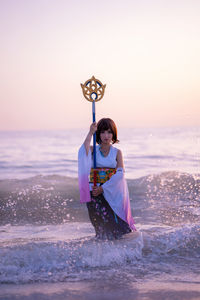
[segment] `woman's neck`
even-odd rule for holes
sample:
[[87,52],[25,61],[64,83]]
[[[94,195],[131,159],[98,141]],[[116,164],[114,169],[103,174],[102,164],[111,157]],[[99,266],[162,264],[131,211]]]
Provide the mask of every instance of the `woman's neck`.
[[100,144],[100,149],[99,147],[100,152],[103,157],[107,157],[109,155],[110,151],[110,149],[111,145],[109,144]]
[[109,150],[111,146],[111,144],[102,144],[101,142],[100,147],[102,150]]

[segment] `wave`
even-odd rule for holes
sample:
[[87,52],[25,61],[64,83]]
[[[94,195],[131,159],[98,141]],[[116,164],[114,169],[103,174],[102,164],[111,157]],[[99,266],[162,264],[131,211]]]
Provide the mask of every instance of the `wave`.
[[[59,175],[39,175],[24,179],[10,179],[0,180],[0,203],[1,225],[9,224],[58,224],[70,221],[88,221],[88,217],[85,205],[79,203],[78,179]],[[158,222],[171,225],[176,224],[181,224],[194,222],[195,223],[200,221],[200,176],[177,172],[166,172],[159,174],[154,174],[136,179],[127,180],[129,188],[131,203],[133,214],[137,222],[146,223],[159,221]]]
[[146,243],[144,251],[147,251],[147,253],[151,253],[155,256],[159,257],[161,255],[169,255],[171,259],[174,254],[175,257],[179,256],[186,257],[193,257],[200,258],[200,224],[189,224],[179,227],[168,227],[160,228],[156,227],[146,230]]
[[[116,241],[100,241],[90,236],[64,241],[43,241],[22,243],[18,245],[5,246],[0,249],[1,262],[0,263],[0,283],[18,283],[72,281],[91,279],[97,279],[100,275],[104,274],[104,278],[109,275],[117,275],[120,269],[130,274],[136,279],[150,275],[152,276],[158,273],[157,271],[171,272],[169,268],[176,270],[178,260],[184,259],[182,266],[188,271],[188,264],[195,271],[198,266],[200,243],[200,234],[199,227],[195,225],[188,225],[176,229],[160,230],[155,228],[142,229],[136,233],[131,233]],[[169,261],[171,266],[166,266]],[[187,259],[189,263],[186,265]]]
[[85,272],[82,276],[87,276],[88,270],[92,270],[98,267],[107,267],[121,265],[128,259],[134,259],[141,256],[141,252],[143,244],[140,234],[136,239],[129,240],[129,245],[115,241],[100,241],[93,239],[95,238],[88,237],[67,242],[28,243],[28,244],[10,247],[4,247],[0,252],[2,258],[0,268],[0,283],[19,283],[53,281],[62,281],[71,278],[77,277],[81,279],[80,273]]

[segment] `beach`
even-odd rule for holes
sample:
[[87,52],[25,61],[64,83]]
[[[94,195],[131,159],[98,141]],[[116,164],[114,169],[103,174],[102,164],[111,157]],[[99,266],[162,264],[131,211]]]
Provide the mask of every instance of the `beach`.
[[25,285],[1,285],[0,299],[11,300],[19,299],[40,300],[48,300],[55,299],[62,300],[66,299],[73,300],[90,300],[94,299],[101,300],[106,300],[115,299],[120,300],[126,298],[127,300],[138,299],[145,300],[149,299],[156,300],[164,299],[163,300],[171,299],[169,300],[196,300],[200,299],[200,291],[199,282],[180,281],[176,280],[176,282],[172,281],[150,281],[142,283],[129,283],[122,286],[112,281],[104,283],[92,282],[54,283],[31,284]]

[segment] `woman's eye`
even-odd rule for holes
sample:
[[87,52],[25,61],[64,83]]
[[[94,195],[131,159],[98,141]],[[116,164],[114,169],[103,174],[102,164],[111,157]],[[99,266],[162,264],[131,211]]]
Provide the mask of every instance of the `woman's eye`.
[[112,134],[112,131],[110,130],[105,130],[100,132],[102,134],[104,134],[106,132],[110,134]]

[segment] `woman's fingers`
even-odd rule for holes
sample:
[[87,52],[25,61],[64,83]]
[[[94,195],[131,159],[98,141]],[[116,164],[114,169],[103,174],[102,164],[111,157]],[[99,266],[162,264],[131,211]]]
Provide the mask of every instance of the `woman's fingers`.
[[90,131],[93,135],[97,130],[97,126],[96,122],[93,122],[90,127]]
[[93,186],[92,189],[92,194],[93,196],[97,196],[101,194],[102,193],[101,188],[97,186]]
[[93,185],[92,190],[92,192],[93,196],[97,196],[98,192],[97,188],[99,188],[95,186],[95,188]]

